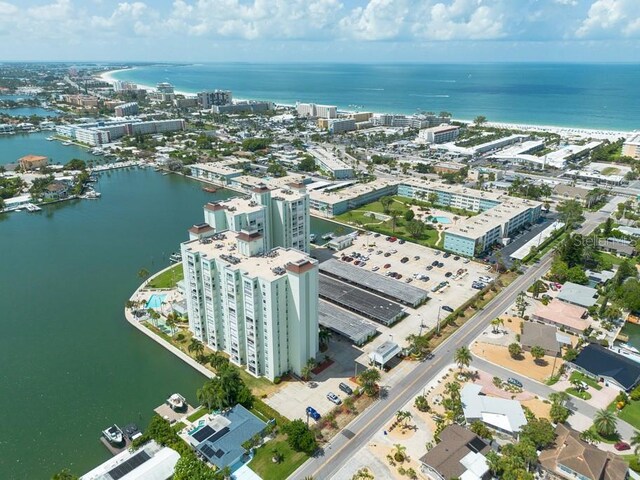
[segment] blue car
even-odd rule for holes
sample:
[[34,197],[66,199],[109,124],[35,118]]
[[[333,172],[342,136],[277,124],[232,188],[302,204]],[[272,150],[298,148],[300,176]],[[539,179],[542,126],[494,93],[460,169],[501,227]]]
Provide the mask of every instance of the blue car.
[[308,406],[306,409],[306,411],[307,415],[314,419],[316,421],[318,421],[321,417],[321,415],[312,407]]

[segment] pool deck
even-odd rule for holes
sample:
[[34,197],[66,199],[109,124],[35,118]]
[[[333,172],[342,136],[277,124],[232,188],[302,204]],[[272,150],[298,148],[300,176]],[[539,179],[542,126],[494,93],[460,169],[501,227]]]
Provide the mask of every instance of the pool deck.
[[[165,348],[209,379],[216,377],[213,372],[202,365],[173,345],[154,333],[149,329],[140,323],[134,316],[130,309],[124,308],[125,318],[129,323],[141,332]],[[129,299],[135,301],[146,297],[146,294],[150,292],[146,287],[149,281],[154,277],[173,267],[174,266],[170,266],[158,272],[140,285]]]

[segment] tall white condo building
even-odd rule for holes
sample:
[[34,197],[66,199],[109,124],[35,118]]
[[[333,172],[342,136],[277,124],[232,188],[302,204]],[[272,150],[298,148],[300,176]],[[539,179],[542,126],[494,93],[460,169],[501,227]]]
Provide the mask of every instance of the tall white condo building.
[[195,337],[213,349],[226,351],[234,364],[247,366],[248,373],[273,379],[289,371],[300,374],[308,359],[316,357],[318,350],[318,263],[309,256],[309,197],[303,184],[293,184],[279,190],[271,190],[265,186],[256,187],[249,198],[234,198],[227,201],[207,204],[204,208],[205,222],[189,229],[190,240],[181,245],[189,326]]

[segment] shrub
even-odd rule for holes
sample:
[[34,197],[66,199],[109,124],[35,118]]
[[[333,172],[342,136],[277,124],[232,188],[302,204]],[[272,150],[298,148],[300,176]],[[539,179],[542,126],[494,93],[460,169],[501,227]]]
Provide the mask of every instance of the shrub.
[[274,378],[273,383],[277,385],[277,384],[281,383],[281,377],[278,376]]

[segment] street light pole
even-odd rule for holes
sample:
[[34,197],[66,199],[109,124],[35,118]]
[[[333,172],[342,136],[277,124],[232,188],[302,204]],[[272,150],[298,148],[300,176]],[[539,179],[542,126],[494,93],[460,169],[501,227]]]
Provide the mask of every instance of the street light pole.
[[438,310],[437,321],[437,326],[436,333],[439,334],[440,326],[440,319],[441,309],[442,307],[440,303]]

